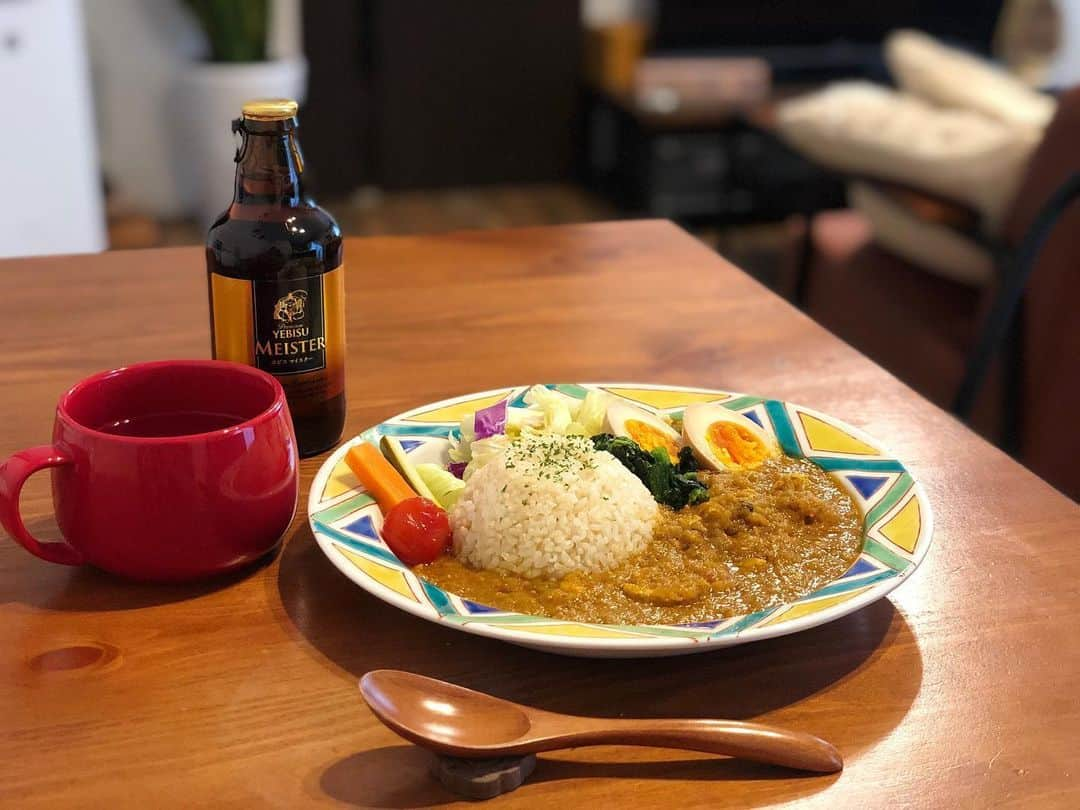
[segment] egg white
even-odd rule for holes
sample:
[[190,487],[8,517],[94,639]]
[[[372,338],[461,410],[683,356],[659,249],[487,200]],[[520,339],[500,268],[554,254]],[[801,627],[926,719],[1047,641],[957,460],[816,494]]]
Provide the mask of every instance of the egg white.
[[605,425],[609,433],[634,439],[627,427],[627,422],[637,421],[646,425],[672,441],[677,448],[683,446],[682,437],[674,427],[655,414],[624,402],[615,400],[609,404],[605,418]]
[[691,447],[700,464],[715,470],[738,469],[744,465],[725,462],[714,450],[708,438],[709,429],[719,421],[744,429],[760,443],[765,451],[765,457],[772,458],[780,456],[780,449],[774,438],[754,421],[741,414],[712,403],[690,404],[685,410],[683,420],[683,437],[687,445]]

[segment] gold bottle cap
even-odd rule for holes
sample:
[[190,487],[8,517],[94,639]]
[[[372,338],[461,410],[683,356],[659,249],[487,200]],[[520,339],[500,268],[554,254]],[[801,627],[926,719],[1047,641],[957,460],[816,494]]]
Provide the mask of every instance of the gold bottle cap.
[[244,102],[241,113],[245,119],[260,121],[275,121],[284,120],[295,117],[298,111],[298,105],[295,100],[287,99],[257,99]]

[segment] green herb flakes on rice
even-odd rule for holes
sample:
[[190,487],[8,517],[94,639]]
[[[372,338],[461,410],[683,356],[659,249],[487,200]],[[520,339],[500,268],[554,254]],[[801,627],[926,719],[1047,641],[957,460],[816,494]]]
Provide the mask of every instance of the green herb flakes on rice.
[[529,577],[561,577],[572,571],[605,571],[644,549],[650,540],[658,506],[646,486],[609,453],[596,450],[585,436],[527,433],[510,444],[500,456],[476,471],[468,480],[450,514],[455,554],[465,563],[476,568],[501,568]]

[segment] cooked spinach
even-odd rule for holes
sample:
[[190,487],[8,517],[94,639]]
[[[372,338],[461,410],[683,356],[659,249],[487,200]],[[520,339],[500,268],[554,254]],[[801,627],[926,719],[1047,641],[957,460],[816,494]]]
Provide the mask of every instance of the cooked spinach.
[[607,451],[643,482],[658,502],[677,510],[689,505],[700,504],[709,499],[708,488],[696,477],[697,463],[688,447],[680,450],[678,467],[671,463],[667,451],[662,448],[655,448],[650,454],[631,439],[610,434],[599,434],[591,438],[597,450]]
[[691,447],[685,446],[679,450],[678,459],[677,471],[682,474],[697,472],[699,468],[698,462]]

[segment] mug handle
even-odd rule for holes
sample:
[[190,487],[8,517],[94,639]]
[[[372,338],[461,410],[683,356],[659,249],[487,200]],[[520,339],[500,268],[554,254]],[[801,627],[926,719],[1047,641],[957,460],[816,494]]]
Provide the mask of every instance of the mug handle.
[[0,524],[18,542],[33,554],[47,561],[69,565],[78,565],[84,563],[84,556],[67,542],[41,542],[32,536],[26,528],[19,512],[19,497],[24,484],[29,477],[42,469],[57,467],[73,463],[71,458],[53,445],[44,445],[15,453],[0,465]]

